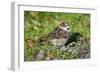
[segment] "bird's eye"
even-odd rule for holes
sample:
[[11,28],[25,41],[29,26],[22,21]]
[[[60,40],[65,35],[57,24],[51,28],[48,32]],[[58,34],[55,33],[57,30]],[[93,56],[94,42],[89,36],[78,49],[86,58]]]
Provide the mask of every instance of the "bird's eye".
[[66,29],[69,30],[69,28]]

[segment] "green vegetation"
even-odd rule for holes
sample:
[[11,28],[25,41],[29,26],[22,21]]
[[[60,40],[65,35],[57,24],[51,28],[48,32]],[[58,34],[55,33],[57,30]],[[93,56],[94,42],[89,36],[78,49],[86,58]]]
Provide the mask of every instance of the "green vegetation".
[[[76,13],[62,13],[56,12],[58,13],[54,12],[41,12],[25,11],[24,14],[24,60],[27,61],[36,61],[36,56],[40,50],[42,50],[46,52],[44,53],[45,57],[42,59],[40,60],[46,60],[47,57],[50,57],[52,59],[60,59],[61,57],[65,59],[77,59],[79,58],[79,54],[77,53],[65,52],[60,51],[57,47],[53,46],[50,42],[47,41],[43,43],[39,42],[39,39],[42,37],[46,37],[48,34],[49,33],[61,23],[64,22],[68,22],[72,32],[81,34],[83,38],[88,38],[88,42],[90,39],[90,14]],[[80,48],[79,45],[78,47]],[[78,44],[77,42],[76,44]]]

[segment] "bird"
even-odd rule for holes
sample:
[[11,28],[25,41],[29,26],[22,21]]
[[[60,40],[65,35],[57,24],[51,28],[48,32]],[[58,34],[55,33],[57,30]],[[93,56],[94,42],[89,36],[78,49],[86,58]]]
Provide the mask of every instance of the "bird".
[[54,29],[53,31],[49,33],[47,37],[52,44],[56,46],[63,46],[68,42],[70,35],[70,28],[68,23],[63,22],[61,23],[55,28]]

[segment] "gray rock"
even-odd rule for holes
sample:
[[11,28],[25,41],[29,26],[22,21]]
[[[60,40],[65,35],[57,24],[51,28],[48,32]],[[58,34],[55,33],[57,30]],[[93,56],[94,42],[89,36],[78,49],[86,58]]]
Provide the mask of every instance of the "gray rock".
[[68,47],[70,48],[66,51],[73,53],[71,54],[74,54],[78,53],[78,49],[74,47]]
[[42,60],[44,57],[45,52],[42,50],[40,50],[36,56],[36,60]]
[[89,58],[90,58],[90,53],[84,53],[86,54],[82,54],[80,57],[80,59]]
[[90,48],[82,48],[79,50],[80,58],[80,59],[89,58],[90,58]]
[[62,46],[61,48],[60,46],[60,51],[65,51],[69,49],[70,48],[68,48],[64,46]]

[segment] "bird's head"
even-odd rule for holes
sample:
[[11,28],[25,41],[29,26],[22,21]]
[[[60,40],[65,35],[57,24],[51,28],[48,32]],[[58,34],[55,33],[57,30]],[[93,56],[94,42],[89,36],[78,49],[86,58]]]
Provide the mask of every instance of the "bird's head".
[[69,23],[64,23],[64,22],[60,24],[59,27],[64,30],[68,32],[70,32],[70,28],[68,24]]

